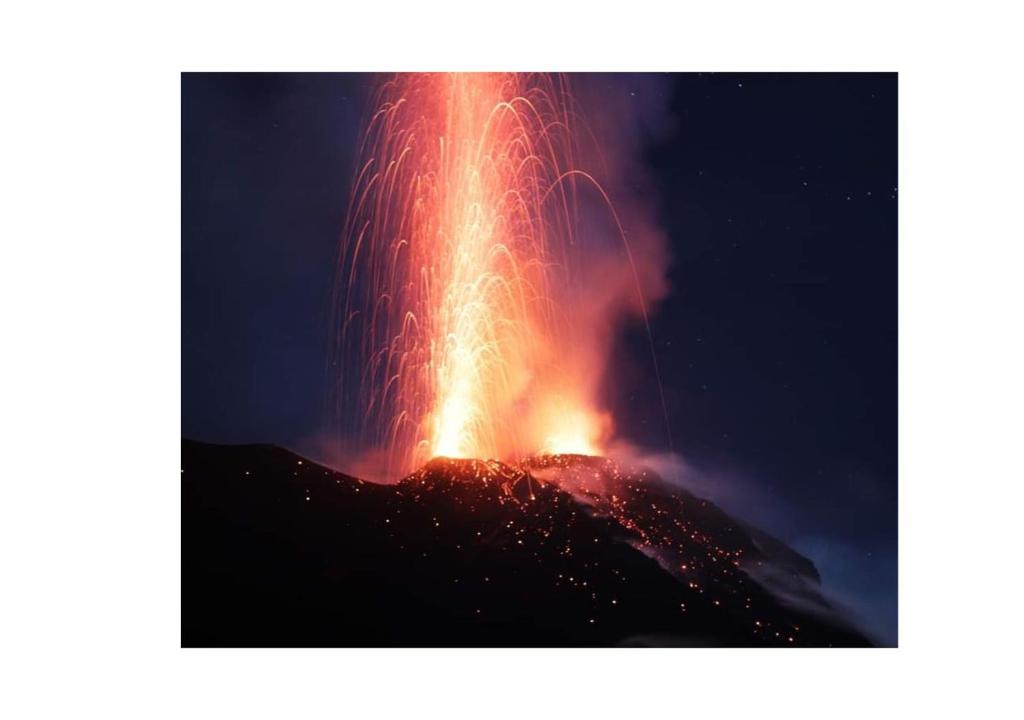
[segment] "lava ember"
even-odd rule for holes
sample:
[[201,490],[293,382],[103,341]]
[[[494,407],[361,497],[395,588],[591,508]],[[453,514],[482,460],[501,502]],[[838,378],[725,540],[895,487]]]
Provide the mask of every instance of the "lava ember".
[[579,197],[596,198],[608,227],[621,238],[623,266],[632,268],[633,301],[646,313],[634,262],[608,196],[583,165],[575,131],[578,121],[566,78],[541,74],[401,74],[381,83],[360,149],[339,266],[337,367],[343,407],[357,406],[361,444],[380,452],[389,475],[408,472],[434,457],[510,458],[541,452],[598,454],[612,429],[611,417],[595,399],[600,374],[579,271],[589,241],[580,230]]

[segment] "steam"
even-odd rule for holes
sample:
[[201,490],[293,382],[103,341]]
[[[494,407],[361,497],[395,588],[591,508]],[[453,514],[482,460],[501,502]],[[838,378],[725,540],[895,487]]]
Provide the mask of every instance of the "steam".
[[800,573],[785,572],[776,565],[746,568],[749,575],[789,607],[865,632],[877,645],[895,645],[897,634],[895,613],[896,597],[885,591],[892,583],[879,581],[879,576],[896,573],[896,556],[891,550],[871,548],[810,532],[804,528],[805,518],[797,508],[778,496],[766,491],[764,482],[743,473],[693,465],[676,453],[650,451],[620,440],[609,448],[608,456],[625,466],[649,468],[667,485],[680,488],[714,503],[745,524],[757,542],[774,542],[779,538],[814,564],[821,578],[819,585]]

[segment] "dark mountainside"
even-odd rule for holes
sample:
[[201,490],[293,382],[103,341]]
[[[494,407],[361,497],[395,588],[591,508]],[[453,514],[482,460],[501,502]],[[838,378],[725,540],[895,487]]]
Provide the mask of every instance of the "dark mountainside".
[[396,485],[378,485],[346,476],[271,445],[221,446],[182,441],[182,646],[862,646],[870,643],[825,600],[814,564],[777,540],[733,519],[713,504],[666,484],[647,470],[622,468],[607,459],[578,456],[538,457],[513,466],[495,462],[437,459]]

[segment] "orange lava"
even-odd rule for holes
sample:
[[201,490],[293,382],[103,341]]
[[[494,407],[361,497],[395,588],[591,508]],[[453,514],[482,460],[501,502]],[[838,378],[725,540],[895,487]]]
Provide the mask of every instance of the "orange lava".
[[400,74],[381,84],[363,141],[342,250],[339,374],[360,410],[365,442],[384,453],[390,473],[406,473],[433,457],[513,458],[538,452],[597,454],[612,432],[611,419],[594,401],[596,380],[586,349],[574,290],[580,253],[586,252],[586,239],[578,236],[577,195],[582,184],[594,189],[596,181],[579,167],[572,99],[564,77],[539,74]]

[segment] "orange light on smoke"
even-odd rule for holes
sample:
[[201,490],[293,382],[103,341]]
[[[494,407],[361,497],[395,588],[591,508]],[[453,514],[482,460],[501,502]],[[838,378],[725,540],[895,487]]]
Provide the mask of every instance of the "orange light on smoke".
[[391,472],[407,472],[434,456],[500,458],[543,452],[599,453],[611,430],[610,418],[594,403],[594,377],[588,377],[573,299],[574,272],[587,241],[578,235],[577,184],[595,182],[578,168],[572,100],[564,77],[539,74],[401,74],[382,84],[363,142],[342,251],[341,275],[341,345],[361,361],[338,370],[357,402],[373,445],[385,450]]

